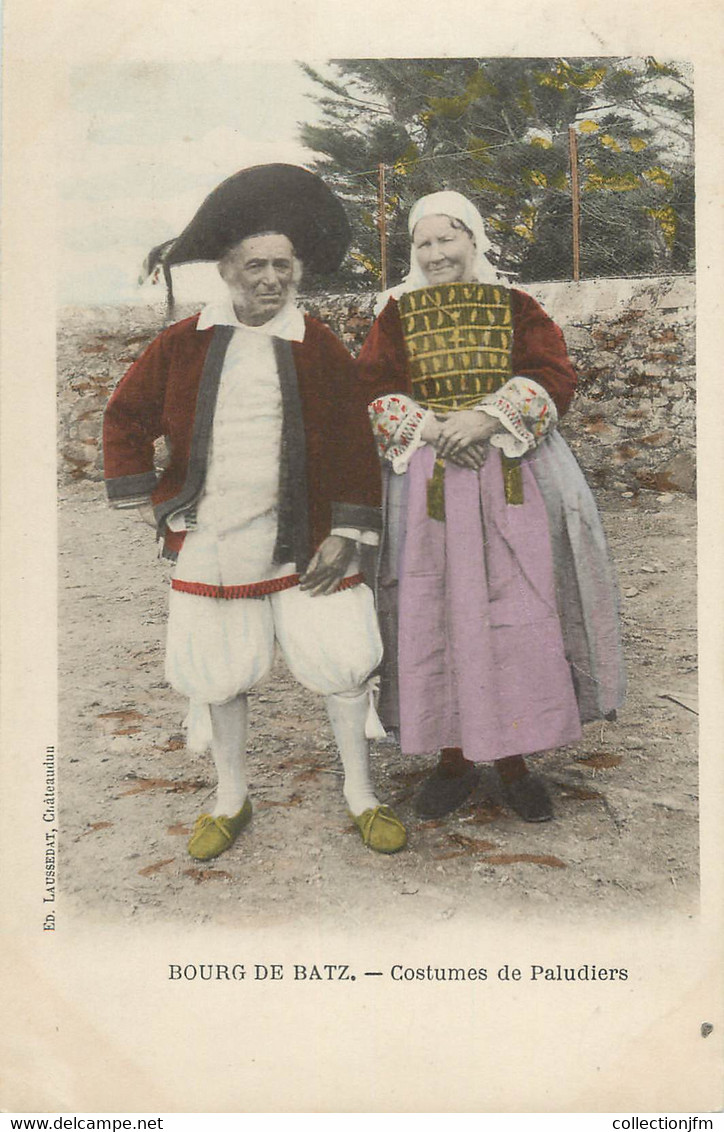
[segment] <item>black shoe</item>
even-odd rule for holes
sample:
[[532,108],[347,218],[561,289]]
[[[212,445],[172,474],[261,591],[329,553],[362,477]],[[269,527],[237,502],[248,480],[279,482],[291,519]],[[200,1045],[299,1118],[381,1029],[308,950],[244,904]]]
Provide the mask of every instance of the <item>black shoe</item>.
[[415,813],[421,818],[439,818],[456,810],[473,792],[478,782],[479,775],[478,768],[472,765],[460,775],[454,776],[445,773],[438,765],[431,775],[426,779],[416,797],[413,806]]
[[508,806],[525,821],[532,822],[543,822],[551,820],[554,816],[552,804],[550,796],[543,780],[534,775],[525,774],[508,782],[500,780],[503,797]]

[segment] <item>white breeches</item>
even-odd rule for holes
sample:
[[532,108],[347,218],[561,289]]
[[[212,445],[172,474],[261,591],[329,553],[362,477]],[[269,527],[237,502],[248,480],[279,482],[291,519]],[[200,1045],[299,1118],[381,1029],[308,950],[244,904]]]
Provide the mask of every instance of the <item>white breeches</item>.
[[196,703],[221,704],[247,691],[268,674],[274,659],[276,641],[293,676],[307,689],[326,696],[359,690],[382,659],[382,647],[371,590],[364,584],[331,595],[313,597],[296,587],[258,599],[219,600],[171,590],[166,658],[166,678],[175,689]]

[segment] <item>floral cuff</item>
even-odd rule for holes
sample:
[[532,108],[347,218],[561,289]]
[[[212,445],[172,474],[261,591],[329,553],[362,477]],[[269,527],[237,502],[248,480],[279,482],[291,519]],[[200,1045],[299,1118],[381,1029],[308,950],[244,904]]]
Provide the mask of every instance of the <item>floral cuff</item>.
[[391,463],[394,472],[401,474],[405,472],[412,454],[424,443],[422,439],[422,430],[429,413],[413,400],[404,394],[384,396],[373,401],[368,408],[374,435],[380,455]]
[[496,392],[483,399],[476,407],[499,420],[506,431],[497,432],[490,440],[491,445],[502,449],[507,457],[520,457],[537,445],[558,422],[558,414],[554,403],[545,389],[532,379],[516,375]]

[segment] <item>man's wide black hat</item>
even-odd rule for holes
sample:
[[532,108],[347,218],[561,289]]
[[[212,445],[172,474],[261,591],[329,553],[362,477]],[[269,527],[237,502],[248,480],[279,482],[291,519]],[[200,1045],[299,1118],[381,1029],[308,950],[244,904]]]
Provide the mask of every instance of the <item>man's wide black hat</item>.
[[306,268],[322,273],[334,271],[340,265],[350,241],[350,228],[344,209],[340,201],[318,176],[300,167],[286,164],[267,164],[244,169],[223,182],[207,197],[183,232],[163,248],[160,258],[166,266],[197,261],[218,261],[233,246],[248,236],[263,232],[278,232],[287,236]]

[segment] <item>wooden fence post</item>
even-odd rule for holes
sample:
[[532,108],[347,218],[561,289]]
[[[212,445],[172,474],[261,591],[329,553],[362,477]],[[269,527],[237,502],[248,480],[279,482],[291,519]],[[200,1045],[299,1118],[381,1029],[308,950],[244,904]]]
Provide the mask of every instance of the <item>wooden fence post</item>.
[[380,267],[381,291],[387,290],[387,249],[386,226],[385,189],[385,177],[384,166],[381,162],[378,166],[378,225],[380,244]]
[[568,130],[569,140],[569,154],[571,178],[572,212],[572,232],[573,280],[578,282],[580,278],[580,196],[578,170],[578,158],[577,135],[574,127],[570,125]]

